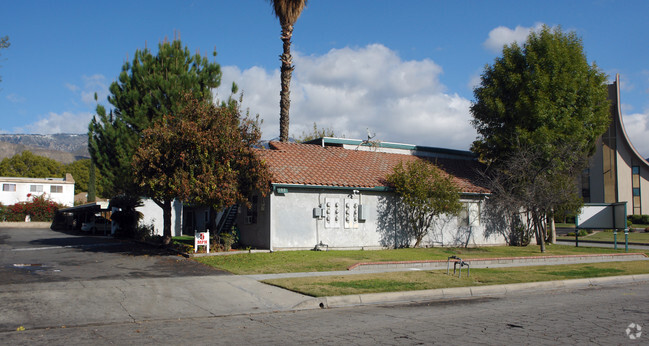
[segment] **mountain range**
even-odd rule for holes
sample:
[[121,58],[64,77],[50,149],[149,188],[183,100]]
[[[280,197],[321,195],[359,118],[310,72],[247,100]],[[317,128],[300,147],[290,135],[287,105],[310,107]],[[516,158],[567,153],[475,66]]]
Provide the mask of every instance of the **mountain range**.
[[80,159],[89,158],[90,156],[87,148],[88,140],[87,134],[53,134],[49,135],[31,134],[0,134],[0,160],[6,158],[11,157],[24,151],[31,151],[33,154],[43,156],[67,164]]

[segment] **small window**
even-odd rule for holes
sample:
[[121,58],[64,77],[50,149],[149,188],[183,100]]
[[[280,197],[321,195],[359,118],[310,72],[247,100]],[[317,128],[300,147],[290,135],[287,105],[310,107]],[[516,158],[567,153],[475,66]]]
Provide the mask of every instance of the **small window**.
[[640,196],[640,189],[638,188],[633,188],[633,196]]
[[43,185],[31,185],[30,188],[30,192],[43,192]]
[[3,191],[16,191],[16,184],[3,184]]
[[464,203],[458,215],[458,223],[460,227],[466,227],[470,225],[470,216],[469,205],[468,203]]
[[50,193],[62,193],[63,191],[63,186],[59,185],[51,185],[50,188]]
[[632,174],[636,175],[639,174],[640,174],[639,166],[633,166],[632,169]]
[[247,209],[246,214],[246,218],[245,223],[248,224],[256,224],[258,215],[257,209],[258,203],[258,196],[254,195],[256,196],[253,196],[249,199],[250,203],[250,208]]

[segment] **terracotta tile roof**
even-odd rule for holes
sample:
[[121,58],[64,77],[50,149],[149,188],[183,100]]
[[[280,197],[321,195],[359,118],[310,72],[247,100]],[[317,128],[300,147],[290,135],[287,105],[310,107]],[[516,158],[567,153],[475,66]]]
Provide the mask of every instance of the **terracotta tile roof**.
[[[412,155],[367,151],[359,151],[330,146],[324,147],[319,145],[309,144],[270,142],[269,149],[257,149],[257,153],[267,163],[272,176],[272,183],[279,184],[288,184],[363,188],[386,187],[385,179],[399,162],[423,159]],[[488,193],[489,190],[481,186],[476,182],[478,163],[471,160],[437,159],[432,158],[432,162],[452,176],[455,182],[464,193]]]

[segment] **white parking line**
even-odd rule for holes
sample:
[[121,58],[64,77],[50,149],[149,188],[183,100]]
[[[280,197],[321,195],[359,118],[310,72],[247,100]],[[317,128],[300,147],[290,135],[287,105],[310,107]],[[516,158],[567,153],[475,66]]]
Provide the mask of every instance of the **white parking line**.
[[73,245],[59,246],[42,247],[22,248],[16,248],[8,250],[0,250],[0,252],[7,251],[12,251],[16,252],[23,251],[27,251],[50,250],[54,249],[75,248],[93,247],[104,246],[113,246],[120,245],[120,243],[100,243],[96,244]]

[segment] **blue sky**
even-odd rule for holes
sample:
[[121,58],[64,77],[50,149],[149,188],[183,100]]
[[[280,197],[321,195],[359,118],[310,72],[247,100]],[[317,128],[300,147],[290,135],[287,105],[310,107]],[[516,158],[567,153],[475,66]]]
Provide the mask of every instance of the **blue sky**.
[[[291,135],[298,136],[312,127],[313,123],[333,129],[338,136],[366,138],[368,129],[378,140],[462,149],[468,149],[476,134],[470,123],[469,105],[473,99],[472,90],[485,66],[499,56],[503,44],[524,40],[528,32],[544,24],[575,32],[581,37],[589,62],[595,62],[612,80],[617,72],[621,77],[624,121],[630,137],[642,155],[649,157],[649,31],[646,23],[649,1],[640,0],[618,1],[471,1],[311,0],[296,25],[293,40],[295,70],[292,83]],[[4,3],[0,36],[10,36],[11,47],[0,51],[0,133],[85,133],[96,105],[92,95],[97,91],[101,103],[108,106],[106,99],[108,87],[136,50],[147,46],[156,52],[158,43],[177,34],[191,51],[210,53],[216,48],[223,71],[222,87],[215,91],[216,97],[227,98],[230,82],[236,81],[244,93],[244,106],[263,119],[263,138],[278,137],[280,26],[265,0],[216,1],[26,1]]]

